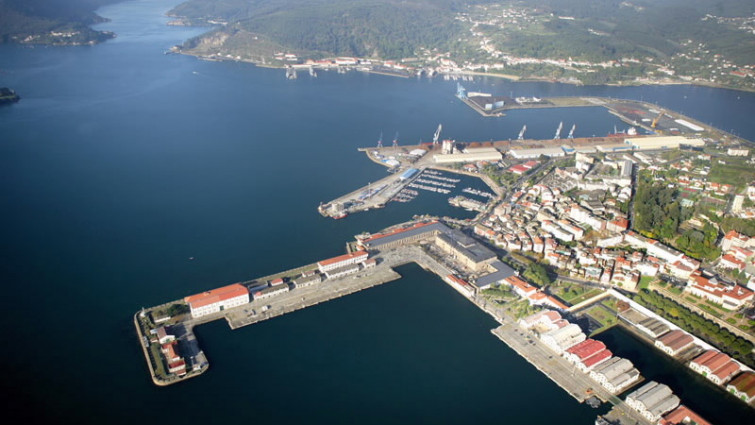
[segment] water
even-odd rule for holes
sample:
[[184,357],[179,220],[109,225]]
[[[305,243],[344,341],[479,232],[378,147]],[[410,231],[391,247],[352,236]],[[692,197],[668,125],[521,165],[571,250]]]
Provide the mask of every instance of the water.
[[[363,231],[374,231],[424,212],[465,218],[467,213],[447,205],[445,198],[424,192],[414,201],[335,221],[318,216],[316,205],[386,175],[384,168],[367,160],[356,148],[374,145],[381,131],[388,136],[399,130],[402,143],[430,141],[438,123],[443,123],[444,136],[467,142],[515,138],[524,122],[531,137],[551,138],[559,122],[578,124],[576,135],[606,134],[623,123],[599,108],[554,111],[516,111],[503,118],[483,118],[454,98],[455,82],[391,78],[379,75],[319,73],[319,78],[286,81],[282,70],[258,69],[248,64],[204,62],[162,52],[200,30],[166,26],[161,14],[176,2],[139,0],[101,9],[119,38],[99,46],[34,48],[0,45],[0,85],[15,88],[23,98],[19,104],[0,109],[0,239],[1,323],[7,343],[3,352],[5,407],[29,417],[29,422],[68,423],[119,423],[242,419],[285,422],[480,423],[550,423],[565,416],[575,423],[590,423],[594,413],[576,402],[488,333],[494,322],[432,276],[408,267],[406,279],[233,333],[221,322],[197,330],[212,363],[209,373],[184,384],[159,390],[150,383],[130,319],[137,309],[231,282],[262,276],[343,253],[344,243]],[[755,140],[755,128],[742,110],[755,111],[753,94],[692,87],[612,88],[513,83],[490,79],[466,85],[475,90],[541,96],[583,94],[647,99]]]

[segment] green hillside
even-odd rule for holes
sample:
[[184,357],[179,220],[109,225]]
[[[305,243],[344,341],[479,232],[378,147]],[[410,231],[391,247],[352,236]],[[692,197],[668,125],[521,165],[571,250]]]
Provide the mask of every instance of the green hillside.
[[120,0],[0,0],[0,42],[25,42],[39,44],[85,44],[102,41],[112,37],[112,34],[93,30],[88,26],[95,24],[104,20],[93,11],[105,4],[115,3]]

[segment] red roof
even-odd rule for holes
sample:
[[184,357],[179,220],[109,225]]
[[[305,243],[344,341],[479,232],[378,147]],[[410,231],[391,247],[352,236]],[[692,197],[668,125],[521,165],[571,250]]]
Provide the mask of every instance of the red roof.
[[168,363],[169,369],[174,369],[178,367],[185,367],[185,361],[182,359],[176,360],[178,361]]
[[189,296],[183,299],[186,303],[190,304],[191,308],[197,308],[241,296],[248,293],[247,288],[240,284],[236,283],[227,286],[215,289],[202,293]]
[[623,218],[619,218],[610,222],[612,223],[612,224],[622,229],[627,229],[629,225],[629,221],[627,219]]
[[703,365],[713,372],[717,371],[719,369],[731,361],[730,357],[724,353],[716,353],[716,355],[707,360]]
[[365,258],[369,254],[365,251],[357,251],[355,252],[328,259],[319,261],[317,265],[324,266],[337,263],[364,256]]
[[592,339],[587,339],[570,348],[566,351],[577,356],[581,360],[585,359],[598,353],[606,349],[606,347],[603,342]]
[[683,405],[681,405],[663,417],[660,422],[660,425],[673,425],[688,424],[692,422],[698,425],[712,425],[695,412]]
[[746,394],[750,397],[755,396],[755,373],[747,371],[742,373],[728,384],[738,389],[737,390]]
[[177,354],[174,347],[173,343],[170,343],[162,345],[162,349],[164,352],[165,356],[169,363],[170,362],[174,360],[172,359],[179,358],[180,358]]
[[552,296],[548,296],[547,298],[547,302],[551,305],[555,307],[563,310],[567,310],[569,307],[564,304],[554,297]]
[[607,349],[600,351],[593,355],[587,358],[582,361],[583,365],[588,368],[592,367],[612,357],[612,352]]
[[448,276],[447,274],[447,278],[455,283],[460,285],[463,287],[467,287],[471,286],[465,281],[453,275],[449,274]]
[[504,279],[504,280],[514,287],[526,293],[538,290],[533,286],[516,276],[511,276]]
[[673,351],[677,351],[682,348],[694,342],[694,338],[688,334],[683,331],[677,329],[667,333],[657,340]]
[[385,237],[405,232],[414,229],[420,228],[429,225],[437,223],[437,221],[432,221],[428,222],[418,223],[409,227],[396,229],[389,232],[378,234],[365,239],[361,240],[361,242],[367,242],[379,239]]
[[716,375],[719,379],[724,380],[730,377],[736,373],[740,370],[739,364],[732,360],[731,360],[723,366],[714,371],[714,375]]
[[692,360],[692,363],[695,363],[701,366],[703,365],[713,357],[717,355],[719,351],[713,350],[709,350]]

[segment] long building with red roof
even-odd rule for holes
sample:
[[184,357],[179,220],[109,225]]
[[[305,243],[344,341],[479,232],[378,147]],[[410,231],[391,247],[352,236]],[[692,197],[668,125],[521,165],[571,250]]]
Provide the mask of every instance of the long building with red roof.
[[726,389],[737,397],[748,403],[755,401],[755,373],[748,371],[741,374],[734,379],[727,385]]
[[250,302],[248,289],[240,284],[237,283],[186,297],[184,300],[190,307],[192,317],[196,318],[219,312],[229,308],[236,307]]
[[665,334],[655,341],[655,346],[659,348],[671,356],[675,356],[685,349],[694,344],[694,338],[686,332],[677,329]]
[[740,367],[738,363],[732,360],[729,356],[724,353],[719,352],[715,350],[708,350],[693,360],[689,365],[691,369],[701,374],[717,385],[721,385],[730,379],[739,372]]
[[606,349],[605,343],[592,339],[587,339],[571,347],[564,352],[563,357],[568,361],[576,365],[589,357],[598,353]]
[[435,221],[421,222],[405,227],[394,229],[387,232],[375,234],[365,238],[357,238],[357,243],[360,248],[365,249],[381,249],[390,248],[415,242],[426,238],[433,237],[435,234],[448,232],[450,229],[442,223]]
[[365,251],[358,251],[339,256],[317,262],[320,273],[323,273],[350,265],[361,263],[368,259],[369,254]]
[[668,413],[660,420],[659,425],[683,425],[687,424],[706,425],[711,425],[711,423],[702,418],[700,415],[683,405],[679,405],[676,409]]

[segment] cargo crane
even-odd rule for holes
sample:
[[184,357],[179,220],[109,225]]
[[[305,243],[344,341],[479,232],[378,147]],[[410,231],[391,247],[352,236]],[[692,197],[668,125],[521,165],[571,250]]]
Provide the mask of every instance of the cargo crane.
[[383,146],[383,134],[381,131],[377,144],[377,148],[382,148]]
[[574,125],[572,127],[568,134],[567,138],[569,139],[573,139],[574,138],[573,135],[576,128],[576,124],[572,124]]
[[526,123],[522,128],[518,135],[517,141],[518,140],[523,140],[525,132],[526,132],[527,128]]
[[651,124],[651,128],[655,129],[659,121],[663,116],[665,112],[666,111],[661,110],[656,118],[654,118]]
[[396,134],[392,142],[392,147],[398,147],[398,140],[399,134],[397,131]]
[[563,122],[560,122],[555,134],[554,139],[560,139],[560,135],[563,127]]
[[432,141],[433,146],[437,146],[439,142],[439,138],[442,128],[442,124],[439,124],[439,125],[433,137],[433,143]]

